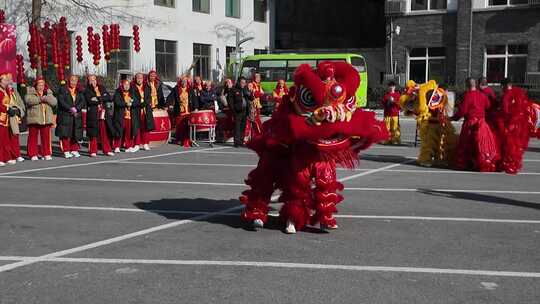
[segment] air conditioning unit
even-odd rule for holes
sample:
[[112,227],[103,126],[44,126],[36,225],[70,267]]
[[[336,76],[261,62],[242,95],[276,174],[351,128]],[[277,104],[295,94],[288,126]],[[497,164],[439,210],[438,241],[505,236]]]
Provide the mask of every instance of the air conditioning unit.
[[528,72],[526,75],[526,81],[525,81],[528,87],[535,90],[540,90],[540,72]]
[[[406,11],[407,0],[387,0],[386,3],[385,7],[385,11],[386,15],[400,15],[405,13]],[[530,0],[528,1],[532,1],[534,0]]]
[[528,4],[531,5],[540,5],[540,0],[528,0]]

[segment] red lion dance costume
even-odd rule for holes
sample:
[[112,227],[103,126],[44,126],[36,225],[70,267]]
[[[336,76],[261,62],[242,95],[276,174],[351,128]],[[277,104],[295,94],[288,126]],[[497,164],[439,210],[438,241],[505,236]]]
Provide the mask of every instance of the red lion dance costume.
[[259,157],[258,166],[248,176],[246,183],[251,189],[244,191],[240,199],[246,206],[241,215],[242,219],[252,224],[255,229],[263,227],[267,220],[271,196],[275,190],[281,190],[279,201],[284,204],[280,212],[281,219],[286,223],[286,233],[293,233],[304,228],[309,223],[314,226],[318,222],[322,230],[338,228],[333,213],[337,212],[336,205],[344,199],[336,192],[343,190],[343,185],[336,180],[336,165],[352,168],[358,163],[358,152],[374,143],[388,139],[389,135],[383,122],[375,119],[375,114],[356,109],[355,93],[360,83],[358,72],[349,64],[344,62],[321,62],[315,71],[307,64],[299,66],[295,73],[294,80],[295,84],[283,98],[282,103],[271,119],[263,124],[263,132],[248,143],[248,147],[256,152]]

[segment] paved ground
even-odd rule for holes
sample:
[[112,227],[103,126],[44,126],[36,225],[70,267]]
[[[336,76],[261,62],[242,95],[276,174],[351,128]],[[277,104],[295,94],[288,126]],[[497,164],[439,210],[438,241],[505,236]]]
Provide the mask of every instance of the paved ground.
[[414,137],[414,121],[403,120],[404,137],[410,146],[377,146],[365,153],[360,168],[355,171],[339,171],[339,177],[344,180],[346,201],[340,205],[339,230],[325,235],[312,230],[290,236],[280,232],[280,226],[274,218],[266,230],[255,232],[245,230],[237,215],[239,208],[238,195],[244,188],[242,180],[258,160],[251,151],[223,146],[185,150],[170,145],[152,151],[109,158],[29,162],[0,169],[0,303],[371,303],[538,303],[540,296],[540,143],[536,140],[527,154],[523,174],[515,176],[420,168],[411,163],[418,152],[410,143]]

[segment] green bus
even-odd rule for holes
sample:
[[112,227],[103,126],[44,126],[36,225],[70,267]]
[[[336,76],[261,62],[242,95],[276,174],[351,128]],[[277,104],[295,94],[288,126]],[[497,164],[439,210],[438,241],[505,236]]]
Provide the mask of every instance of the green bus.
[[304,64],[308,64],[315,68],[318,63],[322,61],[345,61],[351,64],[358,72],[361,79],[361,83],[356,93],[358,107],[365,107],[367,103],[367,87],[368,83],[367,68],[366,62],[363,56],[355,54],[342,53],[344,54],[269,54],[249,56],[244,58],[241,65],[240,74],[249,79],[255,71],[261,74],[262,89],[268,94],[273,91],[279,79],[284,79],[290,87],[293,83],[294,72],[299,65]]

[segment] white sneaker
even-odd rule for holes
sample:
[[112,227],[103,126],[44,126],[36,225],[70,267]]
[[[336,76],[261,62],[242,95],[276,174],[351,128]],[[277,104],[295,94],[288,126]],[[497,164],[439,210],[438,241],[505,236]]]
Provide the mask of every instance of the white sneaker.
[[131,152],[135,153],[136,152],[140,150],[140,149],[139,145],[137,145],[133,147]]
[[64,157],[67,159],[69,159],[73,157],[72,153],[70,152],[64,152]]
[[75,151],[71,152],[72,156],[76,158],[77,158],[81,157],[80,153],[78,151]]
[[38,161],[39,159],[39,157],[37,156],[33,156],[32,158],[31,156],[31,161]]
[[16,162],[23,162],[26,160],[22,157],[18,157],[16,160],[18,161]]
[[145,151],[151,150],[149,145],[148,144],[144,144],[143,146],[143,150],[147,150]]
[[132,148],[133,149],[131,146],[130,148],[128,148],[124,149],[124,152],[129,153],[133,152]]
[[105,155],[109,156],[113,156],[116,154],[112,152],[109,152]]
[[52,156],[50,155],[48,155],[43,158],[47,161],[48,161],[52,160]]
[[0,162],[0,167],[6,166],[7,165],[3,162]]
[[16,164],[16,160],[10,160],[6,162],[8,163],[6,164],[12,165]]
[[288,234],[295,234],[296,232],[295,226],[293,222],[291,220],[287,220],[285,231]]
[[114,151],[114,153],[120,153],[120,151],[121,153],[120,148],[115,148]]
[[260,229],[262,229],[264,226],[264,224],[262,220],[261,219],[257,219],[253,221],[252,225],[255,230]]
[[90,157],[97,157],[97,154],[96,153],[92,153],[91,152]]

